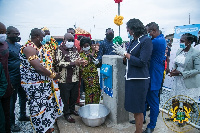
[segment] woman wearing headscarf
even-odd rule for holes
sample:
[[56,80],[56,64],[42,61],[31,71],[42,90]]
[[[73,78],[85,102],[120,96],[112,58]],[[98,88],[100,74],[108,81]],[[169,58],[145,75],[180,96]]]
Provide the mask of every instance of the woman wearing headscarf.
[[84,67],[81,67],[81,75],[84,82],[85,88],[85,104],[90,104],[94,103],[98,104],[100,100],[101,88],[100,90],[99,78],[97,69],[97,65],[94,63],[97,56],[97,52],[98,50],[96,47],[97,44],[92,44],[90,38],[84,37],[80,40],[81,51],[80,53],[80,57],[88,61],[88,65]]

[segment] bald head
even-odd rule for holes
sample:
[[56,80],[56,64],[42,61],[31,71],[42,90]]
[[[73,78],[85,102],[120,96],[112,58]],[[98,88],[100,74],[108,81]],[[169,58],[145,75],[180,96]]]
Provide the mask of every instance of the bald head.
[[6,26],[2,23],[0,21],[0,34],[6,34]]
[[5,33],[10,34],[12,32],[17,32],[15,31],[19,32],[19,30],[13,26],[9,26],[7,29],[7,32]]
[[64,36],[64,40],[67,40],[65,41],[70,40],[74,39],[74,36],[70,33],[66,33]]

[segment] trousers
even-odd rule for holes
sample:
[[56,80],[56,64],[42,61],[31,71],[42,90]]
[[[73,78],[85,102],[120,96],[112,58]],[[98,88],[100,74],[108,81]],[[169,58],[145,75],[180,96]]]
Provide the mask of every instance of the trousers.
[[78,94],[79,93],[78,90],[78,82],[73,82],[71,83],[60,83],[58,84],[59,86],[61,98],[63,102],[64,106],[63,110],[64,116],[65,117],[69,116],[69,114],[70,116],[72,112],[75,111],[75,105],[77,100]]
[[[2,106],[3,110],[3,113],[1,115],[4,113],[5,121],[5,129],[6,133],[11,133],[10,120],[10,110],[9,112],[10,108],[10,97],[5,97],[7,98],[2,98],[1,101]],[[1,119],[4,117],[0,118]]]
[[144,114],[144,121],[145,119],[146,113],[147,103],[149,104],[150,108],[150,122],[147,126],[147,128],[154,129],[156,125],[157,119],[159,112],[159,98],[158,93],[159,95],[159,90],[152,90],[148,89],[147,96],[146,98],[147,102],[145,106],[145,110],[143,114]]
[[15,123],[15,112],[14,114],[15,110],[14,112],[15,108],[15,104],[17,99],[17,93],[19,97],[19,98],[20,114],[19,112],[20,116],[21,117],[25,117],[26,115],[26,103],[27,101],[26,94],[25,90],[20,86],[22,85],[16,85],[12,87],[14,87],[14,90],[12,96],[11,94],[10,105],[10,121],[11,125],[14,125]]

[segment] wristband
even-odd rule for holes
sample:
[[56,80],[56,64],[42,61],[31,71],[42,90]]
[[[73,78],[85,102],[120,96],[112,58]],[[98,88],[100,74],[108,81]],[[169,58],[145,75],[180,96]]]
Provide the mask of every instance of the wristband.
[[49,77],[53,79],[56,77],[56,73],[54,72],[53,71]]

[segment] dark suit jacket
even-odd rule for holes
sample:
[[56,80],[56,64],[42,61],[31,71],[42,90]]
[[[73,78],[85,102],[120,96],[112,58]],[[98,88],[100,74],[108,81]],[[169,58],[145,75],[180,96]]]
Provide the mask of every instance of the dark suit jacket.
[[151,39],[145,35],[146,36],[142,36],[136,40],[131,41],[130,45],[127,52],[130,54],[131,54],[131,56],[129,60],[127,59],[126,73],[125,78],[126,76],[126,80],[137,79],[146,79],[150,78],[149,71],[149,64],[152,51],[153,47]]

